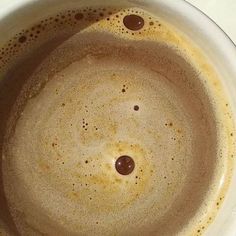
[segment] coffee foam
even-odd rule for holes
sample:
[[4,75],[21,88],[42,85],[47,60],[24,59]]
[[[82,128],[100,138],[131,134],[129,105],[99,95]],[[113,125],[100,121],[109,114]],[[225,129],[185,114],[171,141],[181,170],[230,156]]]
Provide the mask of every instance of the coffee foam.
[[[218,193],[219,180],[225,172],[223,165],[226,161],[229,142],[232,142],[232,126],[228,113],[220,130],[222,119],[217,112],[220,106],[217,102],[218,94],[221,88],[217,82],[217,93],[205,84],[215,81],[209,68],[202,70],[199,51],[194,61],[199,64],[197,68],[186,61],[191,46],[181,48],[187,41],[166,23],[139,9],[109,10],[87,8],[78,10],[67,11],[70,22],[64,12],[41,22],[51,22],[41,41],[51,39],[53,32],[58,32],[67,22],[69,28],[63,31],[68,37],[80,28],[80,32],[66,40],[46,57],[32,74],[21,92],[11,116],[8,133],[5,145],[4,176],[5,188],[15,222],[20,233],[60,235],[73,234],[123,235],[167,235],[179,233],[192,234],[201,234],[213,218],[215,213],[213,209],[218,208],[224,196]],[[132,156],[137,164],[133,174],[124,177],[119,175],[114,168],[115,159],[124,154]],[[125,28],[122,23],[122,16],[131,13],[140,14],[145,20],[145,25],[140,31],[134,32]],[[35,27],[17,36],[20,50],[33,45],[28,37]],[[134,106],[139,106],[139,111],[134,110]],[[231,138],[225,143],[226,135]],[[213,198],[216,206],[212,206]],[[10,58],[3,63],[9,63]]]

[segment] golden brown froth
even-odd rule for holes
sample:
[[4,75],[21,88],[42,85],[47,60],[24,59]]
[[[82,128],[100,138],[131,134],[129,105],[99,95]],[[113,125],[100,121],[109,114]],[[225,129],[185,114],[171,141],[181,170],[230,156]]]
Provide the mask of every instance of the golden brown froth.
[[[38,59],[30,73],[25,75],[27,78],[15,105],[8,123],[3,164],[5,189],[13,218],[20,233],[36,234],[45,233],[51,235],[144,235],[201,234],[214,217],[215,211],[223,200],[230,174],[228,157],[233,155],[232,146],[233,134],[229,108],[222,96],[222,89],[212,68],[206,64],[206,60],[196,48],[182,35],[166,23],[139,9],[121,9],[88,8],[76,10],[69,10],[44,20],[30,29],[23,31],[10,41],[8,46],[2,49],[2,68],[27,47],[29,51],[49,40],[47,53],[42,53],[44,46],[30,56]],[[121,155],[127,155],[133,158],[136,166],[131,174],[123,176],[116,171],[115,162]],[[144,19],[144,25],[137,30],[128,29],[122,19],[129,14],[136,14]],[[220,193],[219,183],[222,176],[226,177]],[[14,78],[23,67],[11,72]]]

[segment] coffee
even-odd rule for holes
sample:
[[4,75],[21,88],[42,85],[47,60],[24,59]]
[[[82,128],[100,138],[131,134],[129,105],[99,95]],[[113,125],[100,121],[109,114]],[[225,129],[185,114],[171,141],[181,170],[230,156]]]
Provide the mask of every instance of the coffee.
[[[49,17],[16,35],[1,51],[2,56],[1,67],[5,74],[1,89],[1,111],[12,110],[1,117],[2,125],[7,122],[7,128],[1,126],[1,131],[5,136],[3,144],[3,184],[12,219],[18,231],[23,235],[151,235],[202,234],[212,220],[223,199],[231,174],[229,170],[233,154],[232,147],[234,132],[230,109],[214,71],[207,60],[189,39],[162,19],[138,8],[101,8],[70,9]],[[224,175],[224,183],[219,182]]]

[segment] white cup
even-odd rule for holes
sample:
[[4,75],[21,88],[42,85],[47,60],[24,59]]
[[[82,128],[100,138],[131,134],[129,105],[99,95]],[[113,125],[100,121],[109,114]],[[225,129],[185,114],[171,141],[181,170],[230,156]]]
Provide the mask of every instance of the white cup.
[[[230,99],[236,121],[236,50],[235,46],[228,36],[210,19],[196,8],[183,0],[174,1],[172,0],[131,0],[129,1],[103,0],[102,4],[110,5],[111,1],[115,4],[138,5],[159,16],[176,27],[189,37],[203,50],[219,74],[219,77]],[[87,5],[94,6],[100,1],[92,0],[17,0],[2,0],[0,3],[0,44],[4,43],[13,35],[38,20],[66,7],[80,6],[82,7]],[[234,166],[234,174],[228,191],[225,197],[225,200],[215,219],[204,234],[211,236],[232,236],[236,235],[236,192],[234,186],[236,186],[236,166]],[[7,233],[9,230],[4,223],[5,219],[0,219],[0,233]],[[0,217],[4,218],[1,214]]]

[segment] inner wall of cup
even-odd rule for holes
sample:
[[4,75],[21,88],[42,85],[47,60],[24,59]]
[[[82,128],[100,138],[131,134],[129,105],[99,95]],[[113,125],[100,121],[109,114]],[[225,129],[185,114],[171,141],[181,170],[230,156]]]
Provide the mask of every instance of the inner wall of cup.
[[[26,15],[28,18],[21,21],[19,19],[20,16],[17,16],[17,13],[12,19],[13,21],[15,16],[15,20],[17,19],[17,21],[22,22],[22,24],[20,24],[13,30],[11,31],[13,32],[8,31],[8,35],[7,33],[6,36],[10,36],[11,33],[16,32],[20,30],[18,29],[24,28],[28,28],[26,27],[22,27],[25,22],[25,25],[28,24],[30,18],[31,17]],[[53,12],[57,12],[59,8],[60,9],[63,9],[60,7],[64,7],[60,4],[63,3],[64,5],[63,1],[60,2],[62,3],[58,2],[57,6],[53,5],[50,11],[49,11],[45,14],[53,14]],[[35,7],[35,9],[37,12],[38,17],[41,18],[43,16],[39,15],[38,16],[38,12],[42,12],[38,10],[39,9]],[[76,3],[71,2],[70,4],[72,4],[70,5],[76,4],[77,6],[78,2]],[[32,10],[31,8],[28,12],[28,13],[31,12],[37,13],[35,12],[30,10]],[[86,4],[86,2],[81,2],[81,6],[83,4]],[[43,9],[44,7],[42,2],[42,6],[39,2],[39,6],[40,4]],[[98,1],[93,1],[96,2],[95,4],[97,4],[97,2]],[[111,3],[107,3],[110,5],[111,5]],[[36,19],[37,17],[33,18]],[[103,4],[104,6],[104,3]],[[68,5],[67,6],[68,8]]]

